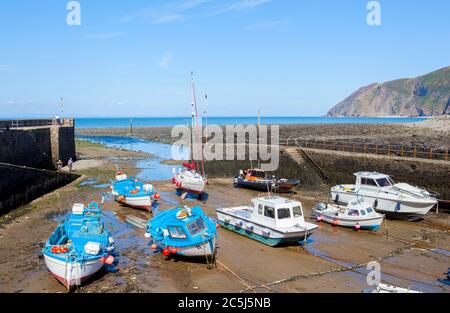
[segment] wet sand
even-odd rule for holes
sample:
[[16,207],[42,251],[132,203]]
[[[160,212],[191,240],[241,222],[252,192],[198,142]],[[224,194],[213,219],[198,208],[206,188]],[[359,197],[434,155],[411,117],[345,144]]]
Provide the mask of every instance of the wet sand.
[[[365,264],[373,260],[380,261],[383,282],[430,292],[450,292],[450,287],[439,283],[450,263],[450,219],[448,214],[429,213],[424,220],[417,222],[387,221],[378,232],[355,231],[324,224],[312,236],[307,245],[272,248],[224,229],[218,229],[219,247],[217,257],[217,267],[210,270],[202,263],[193,263],[167,258],[160,254],[154,254],[144,236],[144,231],[125,222],[128,214],[145,219],[151,218],[150,213],[124,207],[108,199],[104,209],[106,225],[114,237],[120,257],[116,273],[102,271],[76,292],[306,292],[360,292],[367,287]],[[66,292],[64,287],[49,273],[39,252],[49,235],[75,202],[100,201],[101,193],[109,191],[108,181],[114,174],[112,162],[119,162],[120,167],[133,168],[134,161],[127,159],[111,161],[106,158],[104,168],[96,168],[77,171],[85,176],[73,183],[27,205],[0,219],[0,292]],[[215,217],[215,208],[241,205],[249,203],[251,198],[258,196],[257,192],[232,187],[231,179],[211,179],[208,189],[209,199],[203,208],[211,216]],[[156,188],[161,194],[160,209],[164,210],[179,204],[198,205],[195,200],[182,200],[175,195],[173,185],[167,181],[154,182]],[[292,197],[302,201],[305,213],[309,220],[315,198],[301,191]],[[130,174],[135,174],[137,170],[130,170]]]

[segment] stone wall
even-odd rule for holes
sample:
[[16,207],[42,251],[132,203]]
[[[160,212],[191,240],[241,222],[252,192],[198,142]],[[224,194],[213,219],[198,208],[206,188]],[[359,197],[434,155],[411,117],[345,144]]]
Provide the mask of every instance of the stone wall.
[[15,129],[0,129],[0,162],[24,166],[48,169],[52,169],[57,160],[61,159],[65,164],[70,157],[75,158],[75,142],[74,127],[49,126],[47,127],[42,127]]
[[353,173],[360,171],[375,171],[391,175],[396,182],[403,182],[422,187],[430,191],[439,193],[443,199],[450,199],[450,162],[440,161],[431,161],[423,159],[402,158],[377,156],[372,156],[363,154],[338,152],[315,149],[305,149],[310,156],[323,170],[330,179],[330,184],[335,184],[354,183],[355,179]]
[[35,199],[45,194],[63,186],[77,179],[79,176],[74,174],[37,169],[18,166],[8,164],[0,163],[0,215],[6,214],[15,209],[30,202]]

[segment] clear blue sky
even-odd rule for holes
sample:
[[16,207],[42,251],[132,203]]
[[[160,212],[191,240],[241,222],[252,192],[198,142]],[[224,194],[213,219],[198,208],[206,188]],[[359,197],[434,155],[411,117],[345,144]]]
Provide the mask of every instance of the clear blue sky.
[[370,83],[420,75],[450,65],[450,0],[380,0],[382,26],[369,26],[366,21],[368,0],[333,1],[329,0],[177,0],[173,1],[145,0],[112,1],[100,0],[81,0],[81,26],[67,26],[66,21],[68,0],[2,0],[0,4],[0,117],[50,116],[57,113],[59,98],[64,96],[66,115],[75,116],[189,116],[189,74],[195,70],[199,96],[207,92],[209,97],[208,110],[211,116],[255,115],[259,108],[264,115],[314,116],[325,114],[328,109],[360,87]]

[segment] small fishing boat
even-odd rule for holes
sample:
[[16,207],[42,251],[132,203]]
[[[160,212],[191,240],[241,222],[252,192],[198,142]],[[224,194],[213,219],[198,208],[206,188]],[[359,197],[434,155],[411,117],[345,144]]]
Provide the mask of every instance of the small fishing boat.
[[367,289],[362,292],[364,293],[422,293],[422,292],[407,288],[405,288],[379,283],[372,289]]
[[214,221],[205,214],[200,206],[191,208],[183,206],[159,212],[155,217],[148,222],[145,236],[151,240],[153,250],[161,252],[166,256],[195,257],[205,257],[208,263],[209,258],[214,259],[216,251],[217,231],[218,226]]
[[153,204],[155,200],[159,200],[160,196],[159,194],[155,192],[153,185],[149,184],[145,184],[132,176],[128,177],[124,172],[118,171],[116,174],[115,181],[112,181],[111,192],[114,197],[115,201],[124,205],[134,208],[143,209],[151,211]]
[[369,203],[356,199],[352,200],[345,206],[335,205],[323,203],[318,203],[312,210],[315,215],[317,221],[323,221],[336,226],[350,227],[358,230],[362,229],[371,230],[378,230],[385,216],[376,212]]
[[391,177],[385,174],[374,172],[355,172],[356,182],[354,185],[337,185],[331,188],[331,198],[337,203],[341,203],[346,204],[354,199],[358,197],[371,204],[375,210],[386,215],[386,217],[394,219],[401,219],[411,221],[423,218],[429,211],[433,207],[437,204],[437,199],[426,190],[403,183],[394,183]]
[[81,285],[81,283],[102,269],[105,264],[110,265],[114,263],[114,241],[109,233],[105,228],[101,209],[97,202],[92,202],[86,207],[82,204],[74,204],[71,213],[65,222],[58,226],[48,239],[42,251],[47,267],[52,274],[69,290],[73,287]]
[[222,227],[263,243],[271,246],[275,246],[283,244],[296,243],[300,241],[305,241],[319,226],[305,221],[301,202],[291,200],[277,196],[266,196],[252,199],[253,206],[246,206],[230,208],[224,208],[216,209],[219,223]]
[[[178,172],[174,168],[172,182],[181,193],[182,194],[187,192],[198,196],[198,200],[202,200],[203,191],[208,182],[205,175],[203,144],[202,128],[199,122],[198,108],[195,93],[195,86],[193,77],[191,72],[192,100],[191,104],[192,108],[191,129],[191,137],[190,162],[184,162]],[[201,156],[201,173],[198,172],[196,168],[196,161],[199,157],[193,157],[196,155]]]
[[290,179],[282,178],[268,177],[264,171],[260,169],[249,169],[245,170],[240,170],[236,175],[234,181],[234,187],[244,188],[249,189],[268,192],[281,193],[287,193],[292,192],[292,189],[300,184],[300,181],[297,179]]

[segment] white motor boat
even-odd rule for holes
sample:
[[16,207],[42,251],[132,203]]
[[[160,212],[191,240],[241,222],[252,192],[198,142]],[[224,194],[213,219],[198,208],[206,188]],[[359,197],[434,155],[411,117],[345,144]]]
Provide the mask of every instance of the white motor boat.
[[421,218],[427,214],[433,206],[437,205],[437,199],[426,190],[403,183],[395,183],[388,175],[375,172],[355,172],[356,182],[354,185],[337,185],[331,188],[331,197],[337,203],[342,203],[346,204],[357,197],[371,204],[375,210],[386,215],[390,218],[410,220],[416,220]]
[[335,226],[351,227],[357,230],[363,229],[368,230],[378,230],[384,218],[384,215],[376,212],[369,203],[363,201],[355,198],[354,200],[350,201],[347,206],[342,206],[323,203],[318,203],[312,210],[316,217],[317,221],[323,221],[331,224]]
[[277,196],[266,196],[252,199],[253,206],[246,206],[230,208],[224,208],[216,209],[219,224],[223,227],[242,235],[261,242],[270,246],[276,246],[281,244],[296,243],[300,241],[305,241],[319,226],[305,221],[301,202],[291,200]]

